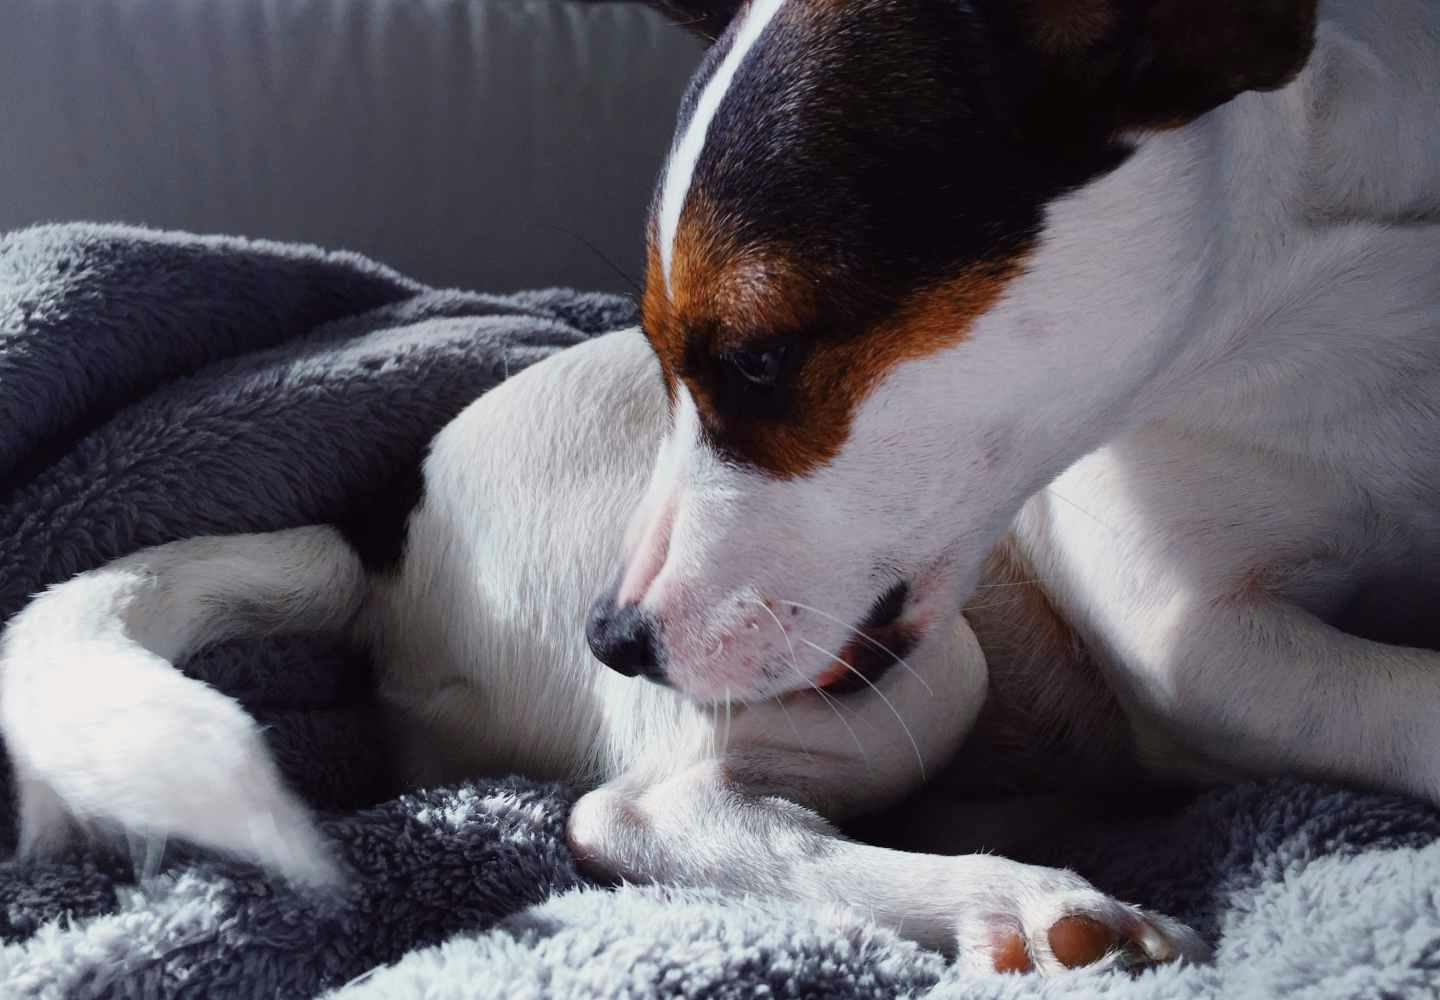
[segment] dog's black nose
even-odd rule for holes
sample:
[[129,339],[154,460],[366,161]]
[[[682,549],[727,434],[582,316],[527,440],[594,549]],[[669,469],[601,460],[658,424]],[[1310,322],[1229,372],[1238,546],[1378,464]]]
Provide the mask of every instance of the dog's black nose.
[[664,676],[660,661],[657,628],[654,619],[636,605],[617,607],[612,595],[599,599],[593,606],[587,623],[586,637],[593,654],[608,667],[625,676],[641,675],[658,682],[663,682]]

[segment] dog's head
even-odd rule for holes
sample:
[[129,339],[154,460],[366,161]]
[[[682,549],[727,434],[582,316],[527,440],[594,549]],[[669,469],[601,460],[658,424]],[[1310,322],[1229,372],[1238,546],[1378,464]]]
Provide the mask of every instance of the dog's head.
[[[614,668],[661,677],[692,696],[756,699],[839,675],[883,666],[882,645],[901,656],[937,618],[952,617],[982,558],[1027,496],[1094,443],[1094,430],[1148,362],[1107,357],[1106,327],[1139,293],[1103,290],[1122,262],[1105,263],[1127,231],[1060,232],[1059,208],[1121,170],[1142,133],[1177,129],[1246,90],[1279,87],[1303,66],[1313,42],[1316,0],[751,0],[746,4],[672,2],[670,12],[717,37],[689,89],[649,222],[643,325],[662,366],[674,421],[628,535],[616,584],[591,615],[591,648]],[[1144,215],[1164,191],[1137,190],[1133,206],[1110,195],[1110,215]],[[1112,316],[1095,315],[1096,289],[1108,294]],[[1122,247],[1132,271],[1145,247]]]

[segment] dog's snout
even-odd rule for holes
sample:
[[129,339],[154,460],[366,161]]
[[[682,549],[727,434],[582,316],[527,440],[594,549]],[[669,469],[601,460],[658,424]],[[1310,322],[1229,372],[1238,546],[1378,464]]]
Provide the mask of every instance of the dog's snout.
[[591,610],[587,624],[586,637],[593,654],[604,664],[622,675],[631,677],[639,675],[658,682],[664,681],[658,638],[658,627],[654,617],[644,611],[636,604],[617,606],[614,596],[606,596],[597,601]]

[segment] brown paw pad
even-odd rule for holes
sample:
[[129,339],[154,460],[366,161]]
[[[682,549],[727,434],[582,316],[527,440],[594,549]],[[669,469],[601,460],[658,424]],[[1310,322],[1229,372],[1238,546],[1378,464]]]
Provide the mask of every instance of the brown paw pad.
[[1067,968],[1075,968],[1094,964],[1115,948],[1119,940],[1118,933],[1105,924],[1091,917],[1082,915],[1072,915],[1057,920],[1048,930],[1048,940],[1055,959]]
[[992,952],[992,959],[994,970],[999,973],[1027,973],[1033,970],[1033,965],[1024,936],[1019,931],[1008,933],[997,939]]

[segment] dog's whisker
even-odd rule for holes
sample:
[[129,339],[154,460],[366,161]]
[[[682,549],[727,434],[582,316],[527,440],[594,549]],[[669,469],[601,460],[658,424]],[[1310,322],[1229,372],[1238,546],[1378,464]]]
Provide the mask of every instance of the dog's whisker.
[[868,771],[872,769],[868,754],[854,729],[846,719],[834,702],[826,693],[800,670],[796,662],[790,661],[786,663],[805,684],[829,706],[837,719],[845,729],[855,745],[860,758]]
[[727,686],[725,694],[725,700],[726,718],[724,732],[724,737],[722,747],[722,753],[728,751],[730,745],[733,721],[732,712],[732,696],[731,691]]
[[974,589],[975,592],[986,590],[1002,589],[1023,587],[1041,584],[1046,582],[1039,578],[1036,578],[1019,581],[995,584],[987,584],[977,585]]
[[748,599],[767,613],[775,623],[786,643],[792,668],[803,677],[803,673],[799,670],[797,657],[789,634],[771,608],[763,601],[753,598]]
[[[912,675],[933,697],[934,691],[922,675],[911,666],[906,660],[878,641],[858,630],[852,630],[854,635],[893,658],[896,663]],[[777,598],[780,602],[820,616],[849,629],[849,624],[837,617],[814,607],[799,602]]]
[[[762,601],[751,599],[770,615],[779,628],[786,642],[790,659],[789,664],[793,672],[817,694],[821,697],[851,733],[852,738],[864,758],[865,752],[858,737],[849,726],[843,714],[847,709],[804,674],[800,667],[789,633],[785,629],[772,609]],[[871,726],[873,732],[873,724],[866,720]],[[781,602],[791,604],[795,602]]]
[[[752,599],[752,603],[757,604],[768,614],[779,630],[786,642],[789,653],[792,669],[803,677],[799,669],[797,659],[789,636],[779,619],[770,608],[762,601]],[[803,738],[784,704],[783,699],[777,694],[774,699],[784,715],[798,742],[807,757],[814,757],[808,749]]]
[[784,699],[777,693],[772,699],[781,711],[794,735],[803,755],[813,762],[815,756],[806,743],[784,703]]
[[1045,492],[1068,505],[1082,514],[1088,517],[1111,534],[1119,534],[1113,527],[1085,508],[1052,488],[1047,486]]
[[991,608],[1015,604],[1024,601],[1024,595],[1016,597],[975,605],[966,605],[961,608],[962,612],[976,611]]
[[924,760],[912,731],[889,698],[861,672],[839,656],[808,640],[801,638],[800,642],[812,648],[841,665],[858,677],[884,702],[896,719],[910,742],[916,758],[922,782],[927,778]]
[[[835,699],[812,681],[807,681],[809,686],[832,711],[850,736],[868,772],[873,770],[869,755],[860,738],[843,714],[842,708]],[[805,675],[801,674],[803,680]]]
[[[588,250],[622,280],[626,282],[634,291],[635,296],[643,295],[643,288],[640,282],[603,253],[594,243],[577,232],[566,227],[551,223],[542,223],[536,222],[535,226],[561,233],[571,238]],[[626,295],[634,301],[639,301],[632,296]]]

